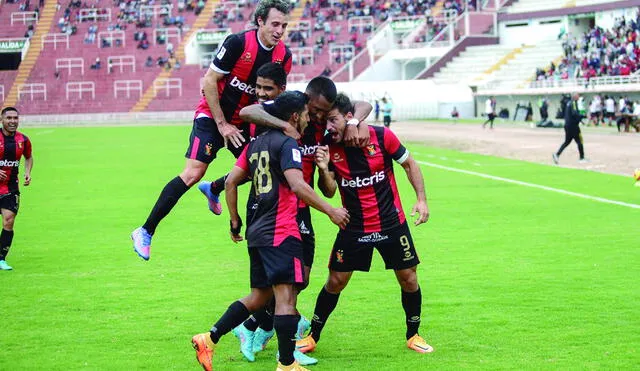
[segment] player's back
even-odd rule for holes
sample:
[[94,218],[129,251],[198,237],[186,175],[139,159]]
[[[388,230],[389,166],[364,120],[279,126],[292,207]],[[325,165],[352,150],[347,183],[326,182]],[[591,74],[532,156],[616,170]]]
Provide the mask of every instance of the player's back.
[[286,136],[280,130],[268,130],[249,144],[245,153],[246,159],[249,165],[249,172],[252,179],[252,186],[247,205],[247,230],[246,234],[249,246],[277,246],[289,236],[300,237],[296,222],[297,210],[297,198],[288,185],[284,172],[289,169],[301,169],[301,154],[295,140]]

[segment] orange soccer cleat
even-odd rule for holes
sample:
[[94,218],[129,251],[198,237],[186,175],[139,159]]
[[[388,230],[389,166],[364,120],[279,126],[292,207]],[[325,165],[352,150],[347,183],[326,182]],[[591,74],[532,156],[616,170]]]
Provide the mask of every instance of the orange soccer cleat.
[[430,353],[434,351],[434,348],[426,343],[426,341],[418,334],[416,334],[407,340],[407,346],[408,348],[420,353]]
[[208,371],[212,371],[212,357],[215,351],[215,345],[211,339],[209,333],[201,333],[203,334],[198,334],[192,337],[192,343],[193,347],[196,351],[196,357],[198,361],[202,366],[204,370]]
[[309,335],[304,338],[300,340],[296,341],[296,350],[301,351],[299,352],[306,353],[313,352],[316,347],[316,343],[312,336],[310,335]]

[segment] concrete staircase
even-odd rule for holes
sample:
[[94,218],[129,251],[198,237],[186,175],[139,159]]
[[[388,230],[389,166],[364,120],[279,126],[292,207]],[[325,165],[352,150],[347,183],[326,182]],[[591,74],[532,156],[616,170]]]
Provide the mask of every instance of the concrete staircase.
[[20,86],[26,83],[34,67],[42,49],[41,36],[46,35],[49,31],[53,23],[56,11],[56,1],[47,1],[44,7],[40,12],[39,19],[26,56],[20,65],[15,79],[7,95],[3,104],[5,106],[16,106],[18,102],[18,90]]
[[489,45],[487,46],[475,46],[469,47],[447,64],[439,71],[434,74],[433,81],[437,84],[465,83],[469,84],[494,68],[494,66],[505,60],[510,54],[514,53],[514,48],[501,45]]

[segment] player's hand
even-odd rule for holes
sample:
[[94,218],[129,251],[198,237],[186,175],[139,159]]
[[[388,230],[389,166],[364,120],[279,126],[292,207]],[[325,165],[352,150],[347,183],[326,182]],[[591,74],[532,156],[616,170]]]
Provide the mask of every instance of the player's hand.
[[2,170],[0,170],[0,181],[3,181],[7,179],[7,175],[6,171]]
[[328,169],[329,159],[330,159],[328,146],[317,146],[315,156],[315,160],[317,165],[320,170],[326,170]]
[[246,139],[242,135],[242,130],[238,129],[237,127],[230,124],[226,122],[222,121],[222,122],[218,123],[218,129],[220,133],[224,139],[226,145],[229,141],[234,147],[239,148],[242,146]]
[[30,174],[25,174],[24,181],[23,185],[26,186],[28,186],[29,185],[31,181],[31,177]]
[[283,133],[288,136],[296,140],[299,140],[301,137],[300,133],[291,125],[289,124],[283,129]]
[[418,201],[413,207],[410,215],[412,216],[412,217],[416,215],[416,212],[418,214],[418,218],[414,221],[414,225],[418,226],[419,225],[428,221],[429,217],[429,209],[427,203],[423,201]]
[[230,235],[233,242],[236,243],[243,241],[243,237],[241,235],[242,223],[242,219],[235,220],[237,221],[231,220],[230,223]]
[[331,221],[342,229],[344,229],[349,221],[350,219],[348,211],[344,208],[332,208],[332,209],[329,214]]
[[347,146],[358,147],[360,147],[360,136],[357,125],[347,125],[344,132],[344,141]]

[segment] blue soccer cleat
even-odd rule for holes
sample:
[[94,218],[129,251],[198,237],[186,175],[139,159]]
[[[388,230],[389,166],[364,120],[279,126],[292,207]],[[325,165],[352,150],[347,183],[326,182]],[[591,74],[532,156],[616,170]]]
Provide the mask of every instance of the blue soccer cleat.
[[275,333],[273,329],[269,331],[266,331],[260,328],[255,331],[253,343],[253,353],[257,353],[265,349],[268,343]]
[[244,357],[250,362],[255,362],[255,356],[253,350],[254,340],[254,336],[255,332],[249,330],[243,325],[245,324],[241,324],[231,331],[240,341],[240,350]]
[[208,201],[209,210],[216,215],[220,215],[222,212],[222,206],[219,200],[219,194],[214,194],[211,190],[211,182],[205,181],[199,182],[198,189],[204,194]]
[[131,237],[133,241],[133,246],[134,250],[141,258],[145,260],[149,260],[150,256],[150,252],[152,235],[147,232],[143,227],[139,227],[132,232]]
[[5,260],[0,260],[0,270],[11,270],[14,269],[10,266],[8,264]]
[[[318,363],[318,360],[303,353],[297,350],[295,350],[293,355],[295,360],[299,365],[304,366],[314,365]],[[276,354],[276,360],[280,361],[279,360],[279,350]]]
[[305,333],[310,329],[311,323],[309,320],[304,317],[304,316],[300,315],[300,320],[299,320],[297,329],[296,334],[296,340],[301,340],[304,336]]

